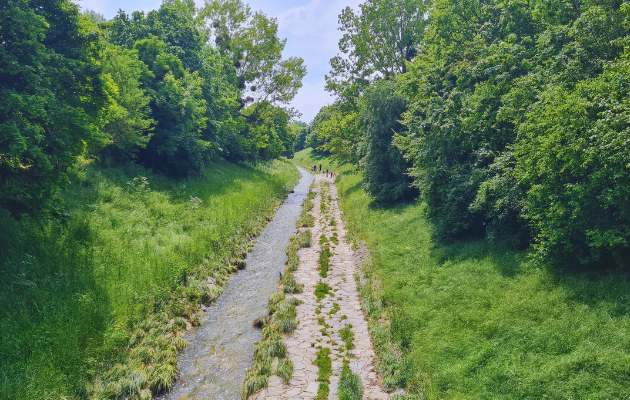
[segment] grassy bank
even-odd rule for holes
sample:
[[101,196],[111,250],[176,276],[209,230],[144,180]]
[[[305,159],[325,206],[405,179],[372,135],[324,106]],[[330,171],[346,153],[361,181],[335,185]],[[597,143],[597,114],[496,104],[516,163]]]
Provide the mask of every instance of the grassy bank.
[[313,151],[311,147],[306,149],[295,153],[294,157],[291,161],[300,166],[310,171],[313,166],[317,166],[319,171],[319,167],[321,164],[321,171],[324,172],[328,169],[332,171],[340,166],[337,163],[333,161],[327,156],[321,153]]
[[297,181],[298,173],[287,161],[251,168],[218,161],[206,169],[204,178],[174,181],[150,173],[136,166],[118,169],[81,165],[72,172],[72,184],[64,196],[68,213],[65,221],[17,221],[0,212],[0,394],[0,398],[23,399],[105,397],[117,396],[146,397],[169,388],[176,373],[176,351],[186,344],[180,334],[197,322],[194,316],[202,301],[208,303],[219,295],[228,275],[241,265],[251,237],[258,234],[280,200]]
[[379,355],[379,368],[389,389],[404,386],[410,398],[441,399],[499,398],[512,399],[548,398],[561,399],[587,398],[594,399],[629,398],[630,389],[630,283],[627,275],[568,274],[529,262],[525,253],[512,251],[480,241],[461,242],[448,246],[434,244],[431,240],[431,226],[425,218],[425,205],[417,203],[388,209],[375,208],[361,188],[362,180],[360,174],[346,173],[337,180],[347,227],[355,241],[365,240],[371,254],[362,290],[363,304],[370,317],[371,332]]

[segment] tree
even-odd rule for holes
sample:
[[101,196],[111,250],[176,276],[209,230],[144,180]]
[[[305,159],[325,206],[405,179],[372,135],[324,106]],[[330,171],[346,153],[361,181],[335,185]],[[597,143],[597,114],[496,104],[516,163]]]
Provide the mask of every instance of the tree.
[[363,142],[359,126],[358,113],[339,104],[336,104],[322,108],[312,124],[311,141],[313,144],[320,143],[316,146],[313,146],[316,150],[332,154],[332,158],[342,162],[347,162],[356,163],[359,159]]
[[326,143],[326,139],[324,135],[320,134],[319,127],[320,125],[331,118],[334,112],[334,105],[329,105],[321,108],[320,109],[309,125],[309,130],[308,134],[306,138],[306,146],[312,148],[317,151],[325,151],[324,147],[321,147]]
[[107,134],[106,141],[102,154],[104,158],[111,157],[118,160],[125,160],[134,159],[136,154],[140,149],[145,148],[150,139],[153,128],[154,122],[150,117],[151,111],[149,107],[150,98],[141,86],[141,81],[149,79],[150,73],[147,65],[138,59],[137,51],[126,49],[110,44],[106,44],[101,56],[109,101],[107,105],[103,110],[103,131]]
[[425,17],[430,2],[421,0],[368,0],[359,6],[360,11],[357,15],[350,7],[346,7],[339,16],[340,30],[345,33],[339,42],[339,48],[342,54],[336,56],[330,60],[332,68],[330,75],[326,76],[327,90],[334,92],[345,101],[355,101],[374,78],[389,78],[406,72],[406,63],[417,56],[427,21]]
[[393,136],[397,132],[402,132],[405,128],[400,122],[402,113],[406,111],[406,99],[398,90],[396,83],[389,80],[378,80],[366,90],[361,102],[361,110],[359,118],[364,134],[362,138],[364,153],[360,163],[364,178],[364,187],[377,203],[392,203],[403,200],[413,199],[418,193],[417,189],[410,187],[413,181],[407,174],[407,169],[412,166],[403,158],[399,149],[392,145]]
[[168,46],[153,35],[148,38],[138,41],[135,46],[140,59],[147,65],[152,73],[145,81],[146,88],[151,97],[150,107],[157,123],[153,134],[146,148],[139,153],[140,160],[146,165],[176,176],[182,176],[200,174],[207,156],[206,152],[212,144],[202,139],[202,133],[206,126],[206,103],[202,96],[203,80],[196,71],[192,73],[185,69],[181,60],[176,56],[166,52]]
[[210,37],[215,42],[220,53],[230,57],[236,70],[239,88],[244,91],[243,103],[262,102],[268,102],[275,105],[289,103],[302,85],[301,81],[306,74],[306,69],[301,58],[291,57],[282,61],[282,52],[285,46],[286,40],[280,40],[277,36],[278,26],[275,18],[268,18],[263,12],[252,12],[249,6],[238,0],[215,0],[207,2],[201,14],[211,24],[208,29]]
[[630,62],[625,58],[608,66],[600,76],[580,82],[575,89],[570,91],[559,87],[548,88],[542,96],[541,101],[531,108],[523,124],[519,126],[519,135],[522,139],[515,146],[515,161],[514,176],[527,190],[523,201],[524,215],[530,222],[537,233],[537,254],[547,260],[610,267],[627,265],[630,251],[630,147],[628,140],[630,129],[630,101]]
[[97,24],[102,22],[106,22],[107,20],[104,15],[93,10],[91,10],[87,9],[83,11],[83,14],[89,16],[90,20],[94,23]]
[[124,11],[120,10],[117,15],[105,25],[109,41],[122,47],[130,49],[134,47],[136,41],[146,39],[152,35],[156,37],[167,45],[165,51],[178,57],[182,62],[184,68],[194,71],[201,69],[200,54],[208,39],[206,33],[199,30],[196,24],[196,11],[194,2],[190,0],[169,0],[164,2],[158,10],[151,11],[146,15],[142,12],[133,12],[131,18]]
[[0,5],[0,97],[0,206],[16,214],[40,210],[46,207],[53,195],[67,183],[66,170],[84,150],[85,144],[100,140],[96,123],[99,111],[105,99],[100,71],[94,60],[97,56],[98,37],[91,33],[80,16],[76,4],[60,0],[16,0]]
[[306,143],[306,138],[308,134],[309,128],[308,124],[301,121],[290,123],[289,128],[292,132],[292,134],[296,137],[296,141],[294,147],[295,152],[305,149]]
[[238,137],[237,142],[231,144],[228,153],[231,159],[237,161],[246,161],[251,163],[255,163],[272,160],[279,157],[284,151],[292,155],[295,138],[288,129],[288,122],[290,117],[283,108],[274,106],[268,102],[264,102],[249,106],[243,112],[245,123],[243,131]]

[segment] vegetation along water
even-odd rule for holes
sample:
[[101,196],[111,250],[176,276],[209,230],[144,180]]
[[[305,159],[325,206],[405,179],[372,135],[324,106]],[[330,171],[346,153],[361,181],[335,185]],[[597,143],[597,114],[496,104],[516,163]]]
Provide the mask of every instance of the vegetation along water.
[[[630,4],[621,0],[370,0],[342,9],[330,0],[288,9],[278,19],[237,0],[166,0],[154,11],[121,11],[109,18],[67,0],[10,0],[0,4],[0,399],[148,399],[171,391],[182,366],[176,359],[204,319],[202,311],[218,299],[231,273],[247,267],[245,259],[255,237],[299,178],[294,165],[337,173],[338,193],[353,246],[365,264],[358,280],[384,386],[401,399],[489,398],[630,398],[629,328],[630,290]],[[321,96],[305,95],[307,105],[295,96],[320,84],[302,85],[307,73],[304,59],[289,54],[296,37],[280,38],[279,31],[294,35],[315,31],[318,44],[305,52],[330,48],[319,18],[315,27],[300,21],[298,31],[280,25],[309,15],[310,7],[335,7],[339,31],[338,51],[321,80],[333,98],[307,124],[299,115]],[[272,372],[269,356],[250,370],[249,388],[259,388]],[[313,227],[315,219],[305,211],[300,218],[300,228]],[[289,361],[282,360],[283,379],[289,378]],[[268,329],[275,343],[280,344],[280,331]],[[323,265],[336,255],[316,255]],[[298,285],[285,277],[283,291]],[[352,376],[351,360],[340,374]],[[325,238],[331,246],[342,239]]]

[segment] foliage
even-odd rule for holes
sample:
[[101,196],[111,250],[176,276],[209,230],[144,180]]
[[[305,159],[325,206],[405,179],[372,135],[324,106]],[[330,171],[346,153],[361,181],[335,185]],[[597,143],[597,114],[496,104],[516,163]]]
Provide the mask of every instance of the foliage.
[[630,395],[627,377],[630,372],[629,338],[619,333],[628,330],[630,305],[627,295],[630,285],[628,274],[622,271],[602,273],[560,273],[548,264],[533,263],[523,252],[515,252],[500,246],[472,240],[451,245],[438,244],[432,240],[432,225],[426,220],[426,204],[421,203],[381,209],[370,206],[370,199],[360,187],[360,175],[340,174],[338,184],[344,218],[350,235],[357,240],[364,239],[371,254],[371,261],[361,294],[378,357],[378,367],[386,386],[392,389],[402,386],[407,394],[422,394],[421,398],[504,398],[517,399],[540,398],[623,398]]
[[306,138],[306,146],[312,148],[329,155],[325,150],[323,146],[326,144],[324,135],[320,135],[317,128],[323,123],[331,118],[334,112],[334,106],[331,105],[322,107],[311,122],[309,128],[309,132]]
[[343,55],[338,55],[330,60],[332,69],[330,76],[326,76],[327,89],[337,94],[343,101],[352,103],[357,100],[364,89],[376,78],[391,78],[406,71],[406,63],[414,58],[418,53],[418,46],[424,32],[426,24],[425,13],[430,2],[421,0],[368,0],[359,5],[360,12],[356,15],[351,7],[346,7],[339,16],[340,30],[344,33],[339,42],[339,48]]
[[239,136],[238,141],[235,147],[229,147],[229,157],[233,159],[248,161],[253,163],[270,160],[277,158],[283,153],[292,155],[295,138],[288,127],[289,116],[284,109],[273,105],[267,102],[260,102],[252,105],[243,111],[243,115],[247,121],[247,125],[243,134]]
[[286,39],[282,40],[277,37],[278,26],[276,18],[269,18],[262,12],[252,12],[250,7],[239,0],[213,0],[208,2],[199,15],[210,23],[209,34],[220,52],[230,57],[236,70],[239,88],[252,94],[243,99],[245,103],[254,102],[268,102],[274,105],[281,104],[286,104],[291,101],[302,85],[301,80],[306,74],[306,69],[301,58],[293,57],[283,60],[282,53],[286,43]]
[[100,71],[93,61],[97,54],[98,37],[89,31],[86,20],[80,17],[76,4],[65,1],[42,0],[34,1],[17,0],[0,5],[0,43],[0,102],[2,106],[0,113],[0,206],[16,214],[39,211],[48,208],[52,196],[68,183],[67,170],[84,150],[86,143],[95,143],[101,140],[97,127],[98,113],[104,102],[104,83],[101,79]]
[[137,51],[125,49],[109,44],[105,44],[102,56],[103,72],[108,79],[107,91],[109,103],[103,109],[103,131],[107,134],[106,141],[102,151],[104,161],[109,157],[119,160],[133,160],[136,154],[141,148],[145,148],[150,139],[153,128],[154,122],[149,116],[151,112],[149,108],[150,99],[141,85],[141,80],[146,79],[150,73],[146,65],[138,59]]
[[357,163],[363,144],[359,127],[358,114],[356,111],[346,110],[338,105],[332,105],[324,108],[318,114],[311,125],[311,143],[315,149],[324,153],[330,153],[333,159],[341,163],[346,162]]
[[[280,111],[276,104],[285,104],[291,100],[299,88],[306,70],[301,59],[293,58],[282,60],[281,55],[285,41],[277,38],[277,23],[260,12],[252,13],[249,7],[238,1],[225,1],[209,3],[199,13],[192,1],[175,0],[164,3],[160,9],[147,14],[135,12],[130,16],[122,11],[111,21],[104,25],[109,40],[118,45],[139,50],[140,58],[148,64],[155,77],[144,82],[152,99],[151,108],[157,123],[154,134],[146,150],[140,153],[140,159],[144,164],[174,175],[197,175],[207,160],[220,156],[233,160],[256,163],[277,158],[282,152],[291,157],[295,138],[287,128],[289,118],[284,118],[284,114],[294,115],[292,110]],[[207,44],[210,37],[214,38],[216,49]],[[170,70],[176,81],[165,77]],[[248,95],[250,88],[255,98]]]
[[359,6],[358,14],[348,6],[339,16],[340,29],[344,34],[339,43],[341,54],[331,59],[331,75],[326,77],[327,84],[326,88],[337,96],[337,103],[322,109],[311,125],[312,129],[310,144],[314,148],[331,153],[340,162],[358,163],[363,166],[366,187],[377,203],[391,203],[415,197],[417,191],[409,187],[411,180],[406,174],[409,165],[402,157],[399,149],[392,144],[393,133],[405,128],[398,122],[406,108],[406,99],[399,92],[394,82],[397,76],[406,72],[408,63],[418,55],[427,24],[427,10],[431,2],[416,0],[401,0],[393,1],[369,0]]
[[289,128],[291,130],[292,134],[296,139],[294,146],[294,152],[300,151],[304,149],[306,144],[306,138],[308,134],[309,129],[309,125],[301,121],[290,123]]
[[344,362],[338,388],[338,395],[340,400],[361,400],[363,397],[363,386],[360,377],[352,372],[349,366],[348,360],[344,360]]
[[45,221],[25,217],[19,221],[0,211],[0,338],[0,398],[23,399],[113,397],[134,393],[136,386],[158,390],[161,385],[170,385],[177,374],[176,354],[181,345],[182,317],[195,324],[192,314],[199,310],[200,302],[209,303],[219,295],[231,272],[236,269],[224,261],[247,252],[251,236],[264,224],[290,186],[297,181],[297,173],[291,164],[277,162],[271,167],[246,168],[221,161],[208,166],[206,177],[176,182],[131,164],[123,168],[105,168],[94,163],[76,166],[69,172],[73,183],[62,195],[71,218]]
[[629,120],[628,85],[630,81],[630,62],[623,60],[610,66],[597,78],[580,82],[572,92],[561,88],[547,89],[539,102],[527,114],[524,123],[519,126],[520,139],[515,146],[515,177],[528,190],[523,200],[524,214],[537,233],[537,251],[542,257],[570,264],[577,261],[583,264],[598,263],[606,267],[626,264],[629,256],[630,222],[630,176],[628,170],[630,163],[630,149],[628,145]]
[[176,176],[182,176],[199,174],[204,166],[204,154],[210,143],[202,140],[202,131],[206,125],[206,105],[202,95],[203,80],[196,71],[191,73],[183,67],[182,61],[177,57],[166,52],[167,45],[154,36],[135,42],[134,48],[138,51],[140,59],[148,65],[155,78],[145,83],[152,98],[150,105],[157,122],[153,135],[145,151],[140,153],[141,160],[146,165]]
[[364,147],[364,155],[360,163],[364,178],[364,185],[368,193],[379,203],[393,203],[402,200],[415,198],[418,190],[411,188],[412,181],[407,174],[407,170],[410,166],[402,156],[399,149],[392,145],[394,133],[403,131],[404,127],[398,122],[406,108],[405,98],[397,90],[396,84],[389,80],[379,80],[366,89],[361,101],[361,108],[360,119],[364,134],[362,140]]
[[[571,253],[583,263],[593,265],[628,265],[621,260],[626,248],[627,233],[620,227],[602,228],[615,218],[625,225],[625,216],[616,213],[614,207],[623,207],[617,187],[625,179],[621,163],[612,162],[612,154],[605,151],[624,131],[622,102],[617,100],[623,91],[612,84],[614,80],[624,81],[627,75],[622,54],[627,8],[618,2],[573,2],[571,8],[560,2],[528,2],[495,0],[488,2],[437,0],[432,5],[420,53],[398,81],[410,104],[402,120],[407,129],[396,133],[395,144],[412,164],[411,174],[428,208],[436,237],[447,241],[462,236],[484,234],[491,239],[509,237],[513,245],[524,247],[533,241],[539,255],[560,259]],[[597,157],[608,168],[592,187],[585,179],[596,164],[588,160]],[[597,192],[614,193],[606,205],[595,199]],[[591,142],[593,152],[575,150]],[[609,114],[610,129],[600,130]]]

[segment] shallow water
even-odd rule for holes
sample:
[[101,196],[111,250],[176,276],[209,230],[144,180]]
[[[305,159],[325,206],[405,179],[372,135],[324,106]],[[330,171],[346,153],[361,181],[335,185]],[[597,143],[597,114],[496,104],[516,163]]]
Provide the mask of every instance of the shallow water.
[[298,184],[255,242],[254,249],[246,258],[246,268],[230,278],[226,289],[213,305],[207,308],[202,320],[202,326],[197,330],[179,359],[180,376],[171,393],[162,398],[167,400],[200,399],[233,400],[240,398],[240,390],[247,370],[253,363],[254,343],[261,340],[261,331],[254,328],[252,324],[255,319],[265,316],[268,310],[267,302],[273,291],[277,290],[279,283],[279,274],[284,271],[286,258],[285,250],[291,237],[296,233],[295,224],[301,212],[303,202],[307,195],[314,177],[304,169],[298,168],[302,175]]

